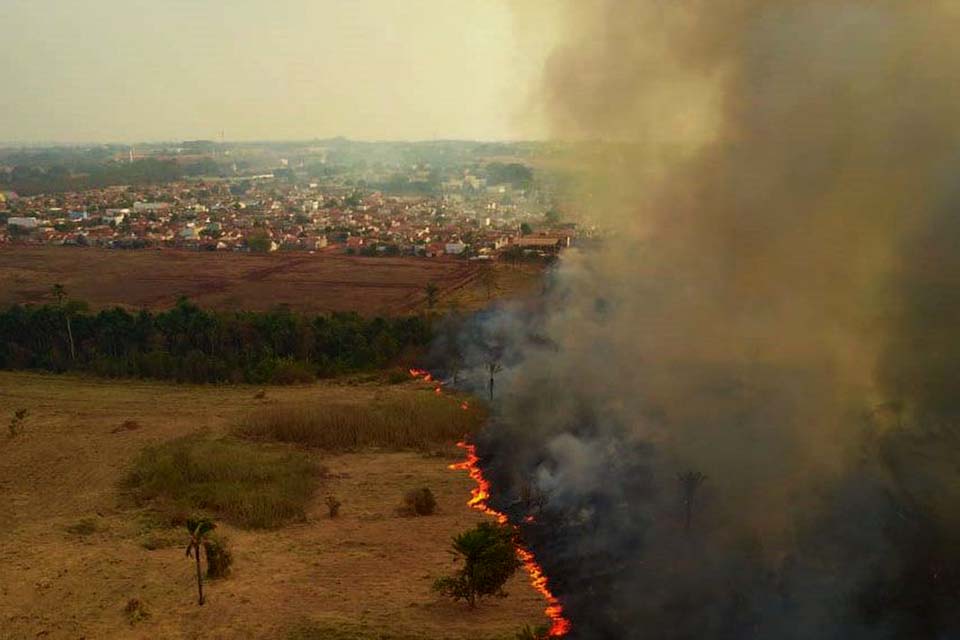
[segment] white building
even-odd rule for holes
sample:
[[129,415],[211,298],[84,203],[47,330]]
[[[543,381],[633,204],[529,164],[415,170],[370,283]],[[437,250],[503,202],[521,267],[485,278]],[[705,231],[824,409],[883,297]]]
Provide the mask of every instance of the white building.
[[135,202],[132,209],[136,212],[157,211],[166,209],[170,207],[170,203],[162,202]]
[[7,221],[8,226],[17,226],[30,229],[35,229],[38,225],[38,219],[35,217],[15,217],[9,217]]

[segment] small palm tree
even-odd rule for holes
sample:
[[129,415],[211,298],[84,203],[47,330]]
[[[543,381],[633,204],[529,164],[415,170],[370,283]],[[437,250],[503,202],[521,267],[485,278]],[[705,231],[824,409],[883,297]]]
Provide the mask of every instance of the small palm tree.
[[678,474],[678,477],[684,508],[685,521],[684,519],[685,531],[689,531],[691,527],[694,498],[698,490],[708,477],[699,471],[690,471]]
[[438,579],[434,584],[434,590],[456,601],[463,600],[471,607],[475,607],[480,598],[495,595],[504,595],[503,586],[521,565],[516,554],[515,533],[510,527],[489,522],[482,522],[473,529],[464,532],[453,539],[452,552],[457,559],[463,562],[462,566],[454,575]]
[[430,282],[426,285],[425,290],[427,307],[429,311],[433,310],[436,304],[439,291],[438,287],[432,282]]
[[196,563],[196,572],[198,588],[198,604],[203,606],[204,602],[202,573],[201,570],[201,552],[206,536],[217,527],[211,520],[204,518],[188,519],[186,525],[191,538],[186,549],[186,554],[188,557],[194,554]]

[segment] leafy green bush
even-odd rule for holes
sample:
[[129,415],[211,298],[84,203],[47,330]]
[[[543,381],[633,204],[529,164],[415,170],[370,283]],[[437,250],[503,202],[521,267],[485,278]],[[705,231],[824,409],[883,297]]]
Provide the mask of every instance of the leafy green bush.
[[320,472],[304,452],[268,449],[229,439],[211,440],[196,436],[188,436],[145,449],[136,460],[127,482],[140,504],[150,503],[171,513],[194,509],[214,513],[239,526],[250,528],[270,528],[295,520],[304,520],[306,505],[317,487]]
[[491,595],[504,596],[503,587],[520,565],[515,548],[514,532],[509,527],[489,522],[485,522],[453,538],[453,554],[464,564],[454,575],[438,579],[434,584],[434,590],[456,601],[465,600],[471,607],[475,606],[478,599]]

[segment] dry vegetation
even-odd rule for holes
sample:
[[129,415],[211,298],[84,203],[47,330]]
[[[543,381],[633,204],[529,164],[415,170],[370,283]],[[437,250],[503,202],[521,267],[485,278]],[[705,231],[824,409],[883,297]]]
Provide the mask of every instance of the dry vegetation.
[[308,504],[316,488],[321,472],[317,465],[301,452],[271,450],[223,438],[213,440],[200,436],[190,435],[147,448],[139,455],[126,482],[132,490],[138,504],[159,507],[171,514],[188,514],[201,511],[245,528],[271,528],[293,521],[305,521]]
[[364,405],[321,403],[275,405],[257,409],[245,416],[234,431],[240,437],[257,440],[271,440],[330,450],[355,450],[373,447],[391,449],[425,449],[440,443],[455,441],[476,430],[486,417],[484,411],[476,405],[470,405],[465,410],[458,399],[448,396],[437,396],[432,393],[413,393],[388,396]]
[[543,285],[544,264],[540,263],[522,263],[514,264],[503,262],[493,262],[482,266],[482,269],[489,269],[492,273],[485,276],[482,271],[463,286],[449,290],[440,299],[438,308],[447,311],[459,310],[466,311],[483,308],[490,305],[492,301],[497,300],[526,297],[539,291]]
[[[302,312],[357,311],[366,315],[406,313],[425,310],[427,283],[438,286],[438,309],[475,309],[488,305],[491,299],[523,295],[540,286],[542,265],[480,264],[452,258],[431,259],[407,257],[381,258],[352,257],[331,251],[312,254],[300,252],[263,255],[149,249],[128,251],[86,248],[18,247],[0,248],[0,304],[51,302],[52,283],[63,283],[72,298],[89,303],[95,309],[116,306],[157,309],[170,307],[183,294],[205,308],[224,310],[266,310],[282,304]],[[490,281],[479,276],[486,267],[495,273]]]
[[435,283],[443,299],[476,280],[478,264],[456,259],[388,258],[353,257],[330,251],[313,254],[298,252],[264,255],[147,249],[131,251],[51,247],[0,248],[0,304],[49,302],[52,283],[63,283],[72,298],[88,302],[94,309],[119,305],[131,308],[168,308],[183,294],[205,308],[233,310],[266,310],[285,303],[295,310],[307,312],[356,311],[366,315],[407,313],[424,309],[426,284]]
[[[317,384],[298,387],[268,387],[264,398],[255,399],[258,388],[175,385],[0,372],[0,415],[9,416],[19,407],[30,407],[28,426],[18,437],[0,441],[0,638],[174,638],[473,639],[511,638],[524,624],[540,622],[543,602],[521,575],[506,587],[510,597],[471,610],[444,600],[431,591],[432,580],[450,571],[450,537],[484,519],[465,505],[473,482],[446,467],[458,453],[446,445],[429,445],[440,456],[419,451],[363,450],[348,453],[292,444],[239,440],[229,432],[262,410],[283,412],[285,407],[306,403],[310,406],[420,406],[433,392],[414,382],[390,386]],[[247,528],[242,517],[227,515],[215,477],[260,488],[283,485],[286,470],[266,469],[279,459],[305,470],[304,461],[328,471],[288,525],[266,529]],[[197,607],[194,569],[184,556],[185,530],[176,524],[178,500],[212,510],[232,556],[230,576],[206,585],[207,605]],[[404,519],[396,513],[406,491],[429,486],[437,502],[435,516]],[[156,492],[136,507],[137,490],[123,485],[131,473],[139,473]],[[325,497],[334,495],[341,505],[338,517],[330,519]],[[188,491],[182,480],[204,477]],[[126,421],[136,421],[137,429],[117,429]],[[432,427],[425,433],[442,435],[447,432]],[[260,470],[237,475],[235,468]]]

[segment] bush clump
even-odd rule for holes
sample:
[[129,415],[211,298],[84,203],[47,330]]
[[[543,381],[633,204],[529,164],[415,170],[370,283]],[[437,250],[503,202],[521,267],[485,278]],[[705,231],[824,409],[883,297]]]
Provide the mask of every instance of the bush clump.
[[123,611],[131,625],[141,621],[147,619],[150,615],[143,601],[137,598],[130,598],[124,607]]
[[404,496],[404,506],[407,513],[418,516],[428,516],[434,514],[436,509],[436,500],[434,495],[429,488],[425,487],[408,491]]
[[316,377],[312,369],[305,363],[290,359],[286,359],[277,363],[270,375],[270,381],[274,384],[282,385],[301,384],[309,383],[315,381]]
[[227,538],[221,535],[211,535],[203,540],[203,545],[207,563],[206,577],[211,578],[223,578],[229,575],[233,561],[233,556],[229,546]]
[[24,408],[20,408],[15,411],[8,423],[8,433],[10,438],[18,437],[23,431],[24,423],[28,414],[28,410]]
[[274,450],[229,439],[211,440],[196,436],[187,436],[145,449],[136,460],[127,480],[135,498],[141,504],[150,503],[172,514],[193,510],[213,513],[239,526],[249,528],[272,528],[290,521],[305,520],[306,507],[318,484],[319,470],[304,452]]
[[340,508],[342,504],[336,497],[332,496],[326,496],[325,503],[328,509],[328,514],[331,519],[338,517]]
[[85,518],[66,527],[67,533],[79,536],[84,536],[91,535],[97,532],[98,529],[96,521],[92,518]]
[[397,397],[381,400],[370,405],[350,404],[300,405],[276,405],[260,407],[248,414],[235,428],[235,434],[246,439],[286,442],[323,449],[338,450],[377,447],[392,449],[421,449],[432,444],[457,440],[479,428],[485,418],[481,409],[472,407],[466,410],[457,402],[447,397],[439,397],[431,393]]

